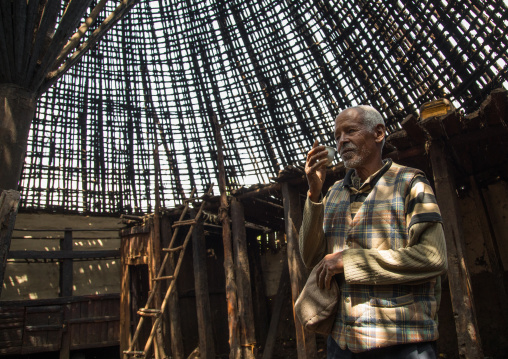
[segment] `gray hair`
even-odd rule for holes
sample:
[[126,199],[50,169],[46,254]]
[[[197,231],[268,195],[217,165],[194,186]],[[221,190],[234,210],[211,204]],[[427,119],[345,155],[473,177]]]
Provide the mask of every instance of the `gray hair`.
[[385,123],[383,118],[381,114],[374,108],[370,106],[366,105],[359,105],[350,108],[354,109],[360,112],[361,112],[365,125],[371,130],[372,130],[379,124],[383,124],[381,125],[385,126]]
[[[376,109],[371,106],[365,105],[359,105],[350,108],[360,112],[363,118],[364,124],[372,131],[379,123],[386,127],[385,122],[382,116]],[[381,146],[382,149],[385,143],[385,139],[383,139]]]

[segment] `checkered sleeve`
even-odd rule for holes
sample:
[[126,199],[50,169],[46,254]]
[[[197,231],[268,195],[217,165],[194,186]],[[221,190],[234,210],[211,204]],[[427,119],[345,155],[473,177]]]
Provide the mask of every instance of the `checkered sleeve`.
[[412,181],[409,193],[406,197],[405,203],[406,213],[406,219],[407,227],[410,228],[416,223],[429,222],[442,222],[442,219],[435,195],[427,179],[422,175],[417,175]]

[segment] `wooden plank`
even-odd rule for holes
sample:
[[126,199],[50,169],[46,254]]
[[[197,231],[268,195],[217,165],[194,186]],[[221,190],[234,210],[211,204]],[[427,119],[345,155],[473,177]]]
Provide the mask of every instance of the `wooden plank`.
[[20,194],[18,191],[10,190],[1,191],[0,198],[0,270],[0,296],[2,291],[5,272],[7,257],[11,242],[12,233],[14,226],[18,209]]
[[13,73],[17,79],[21,76],[22,68],[23,64],[24,48],[25,28],[27,19],[27,3],[24,1],[15,1],[13,9],[14,10],[14,14],[13,18],[15,19],[13,28],[14,32],[14,48],[13,48],[15,63],[15,70]]
[[448,278],[450,285],[450,291],[456,327],[458,343],[458,350],[461,358],[483,358],[480,336],[475,314],[473,295],[469,272],[466,264],[464,239],[460,217],[460,212],[457,201],[456,188],[453,172],[451,170],[444,143],[437,139],[433,139],[430,149],[430,157],[432,165],[437,200],[442,214],[447,248],[448,266]]
[[240,333],[242,354],[242,358],[249,359],[254,359],[256,356],[256,340],[252,299],[252,295],[249,263],[247,251],[246,233],[244,208],[241,202],[233,198],[231,201],[231,209],[234,255],[236,266],[236,277],[238,288],[238,309],[240,321]]
[[310,358],[317,358],[317,347],[314,333],[306,332],[298,317],[296,315],[294,309],[294,305],[305,283],[308,273],[303,263],[299,252],[298,235],[297,228],[300,228],[302,221],[302,213],[298,189],[286,183],[282,183],[282,192],[285,211],[285,220],[287,239],[287,247],[288,263],[291,282],[292,301],[297,343],[297,351],[299,359]]
[[[60,290],[59,296],[64,297],[68,296],[72,296],[73,286],[73,262],[71,258],[67,258],[60,261],[60,278],[59,282]],[[64,238],[60,240],[60,251],[73,251],[73,244],[72,231],[66,227]]]
[[[215,353],[214,338],[212,326],[212,320],[208,287],[206,248],[203,220],[201,218],[196,224],[192,236],[193,264],[194,271],[196,303],[200,356],[202,358],[211,359],[215,358]],[[195,210],[191,210],[191,217],[195,216]]]

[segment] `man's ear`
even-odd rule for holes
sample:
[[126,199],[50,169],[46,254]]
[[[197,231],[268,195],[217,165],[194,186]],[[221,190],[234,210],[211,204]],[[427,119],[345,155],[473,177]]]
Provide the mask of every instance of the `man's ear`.
[[375,140],[377,143],[381,143],[385,138],[386,129],[384,125],[382,124],[377,124],[374,128]]

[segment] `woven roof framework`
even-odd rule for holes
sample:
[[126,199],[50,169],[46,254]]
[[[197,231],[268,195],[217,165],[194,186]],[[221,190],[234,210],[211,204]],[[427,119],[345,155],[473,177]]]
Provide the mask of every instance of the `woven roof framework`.
[[459,0],[455,1],[303,1],[160,0],[141,2],[92,50],[40,99],[32,128],[22,181],[25,209],[55,209],[88,213],[139,213],[153,210],[156,172],[160,187],[162,206],[169,207],[179,203],[194,185],[200,193],[212,182],[217,183],[217,149],[215,144],[213,118],[217,119],[225,145],[225,162],[228,184],[231,189],[243,184],[265,183],[286,165],[301,162],[315,139],[324,144],[333,144],[333,119],[340,110],[356,104],[372,104],[384,115],[390,133],[398,130],[400,121],[429,100],[446,97],[466,113],[476,108],[493,88],[508,85],[508,5],[506,1]]

